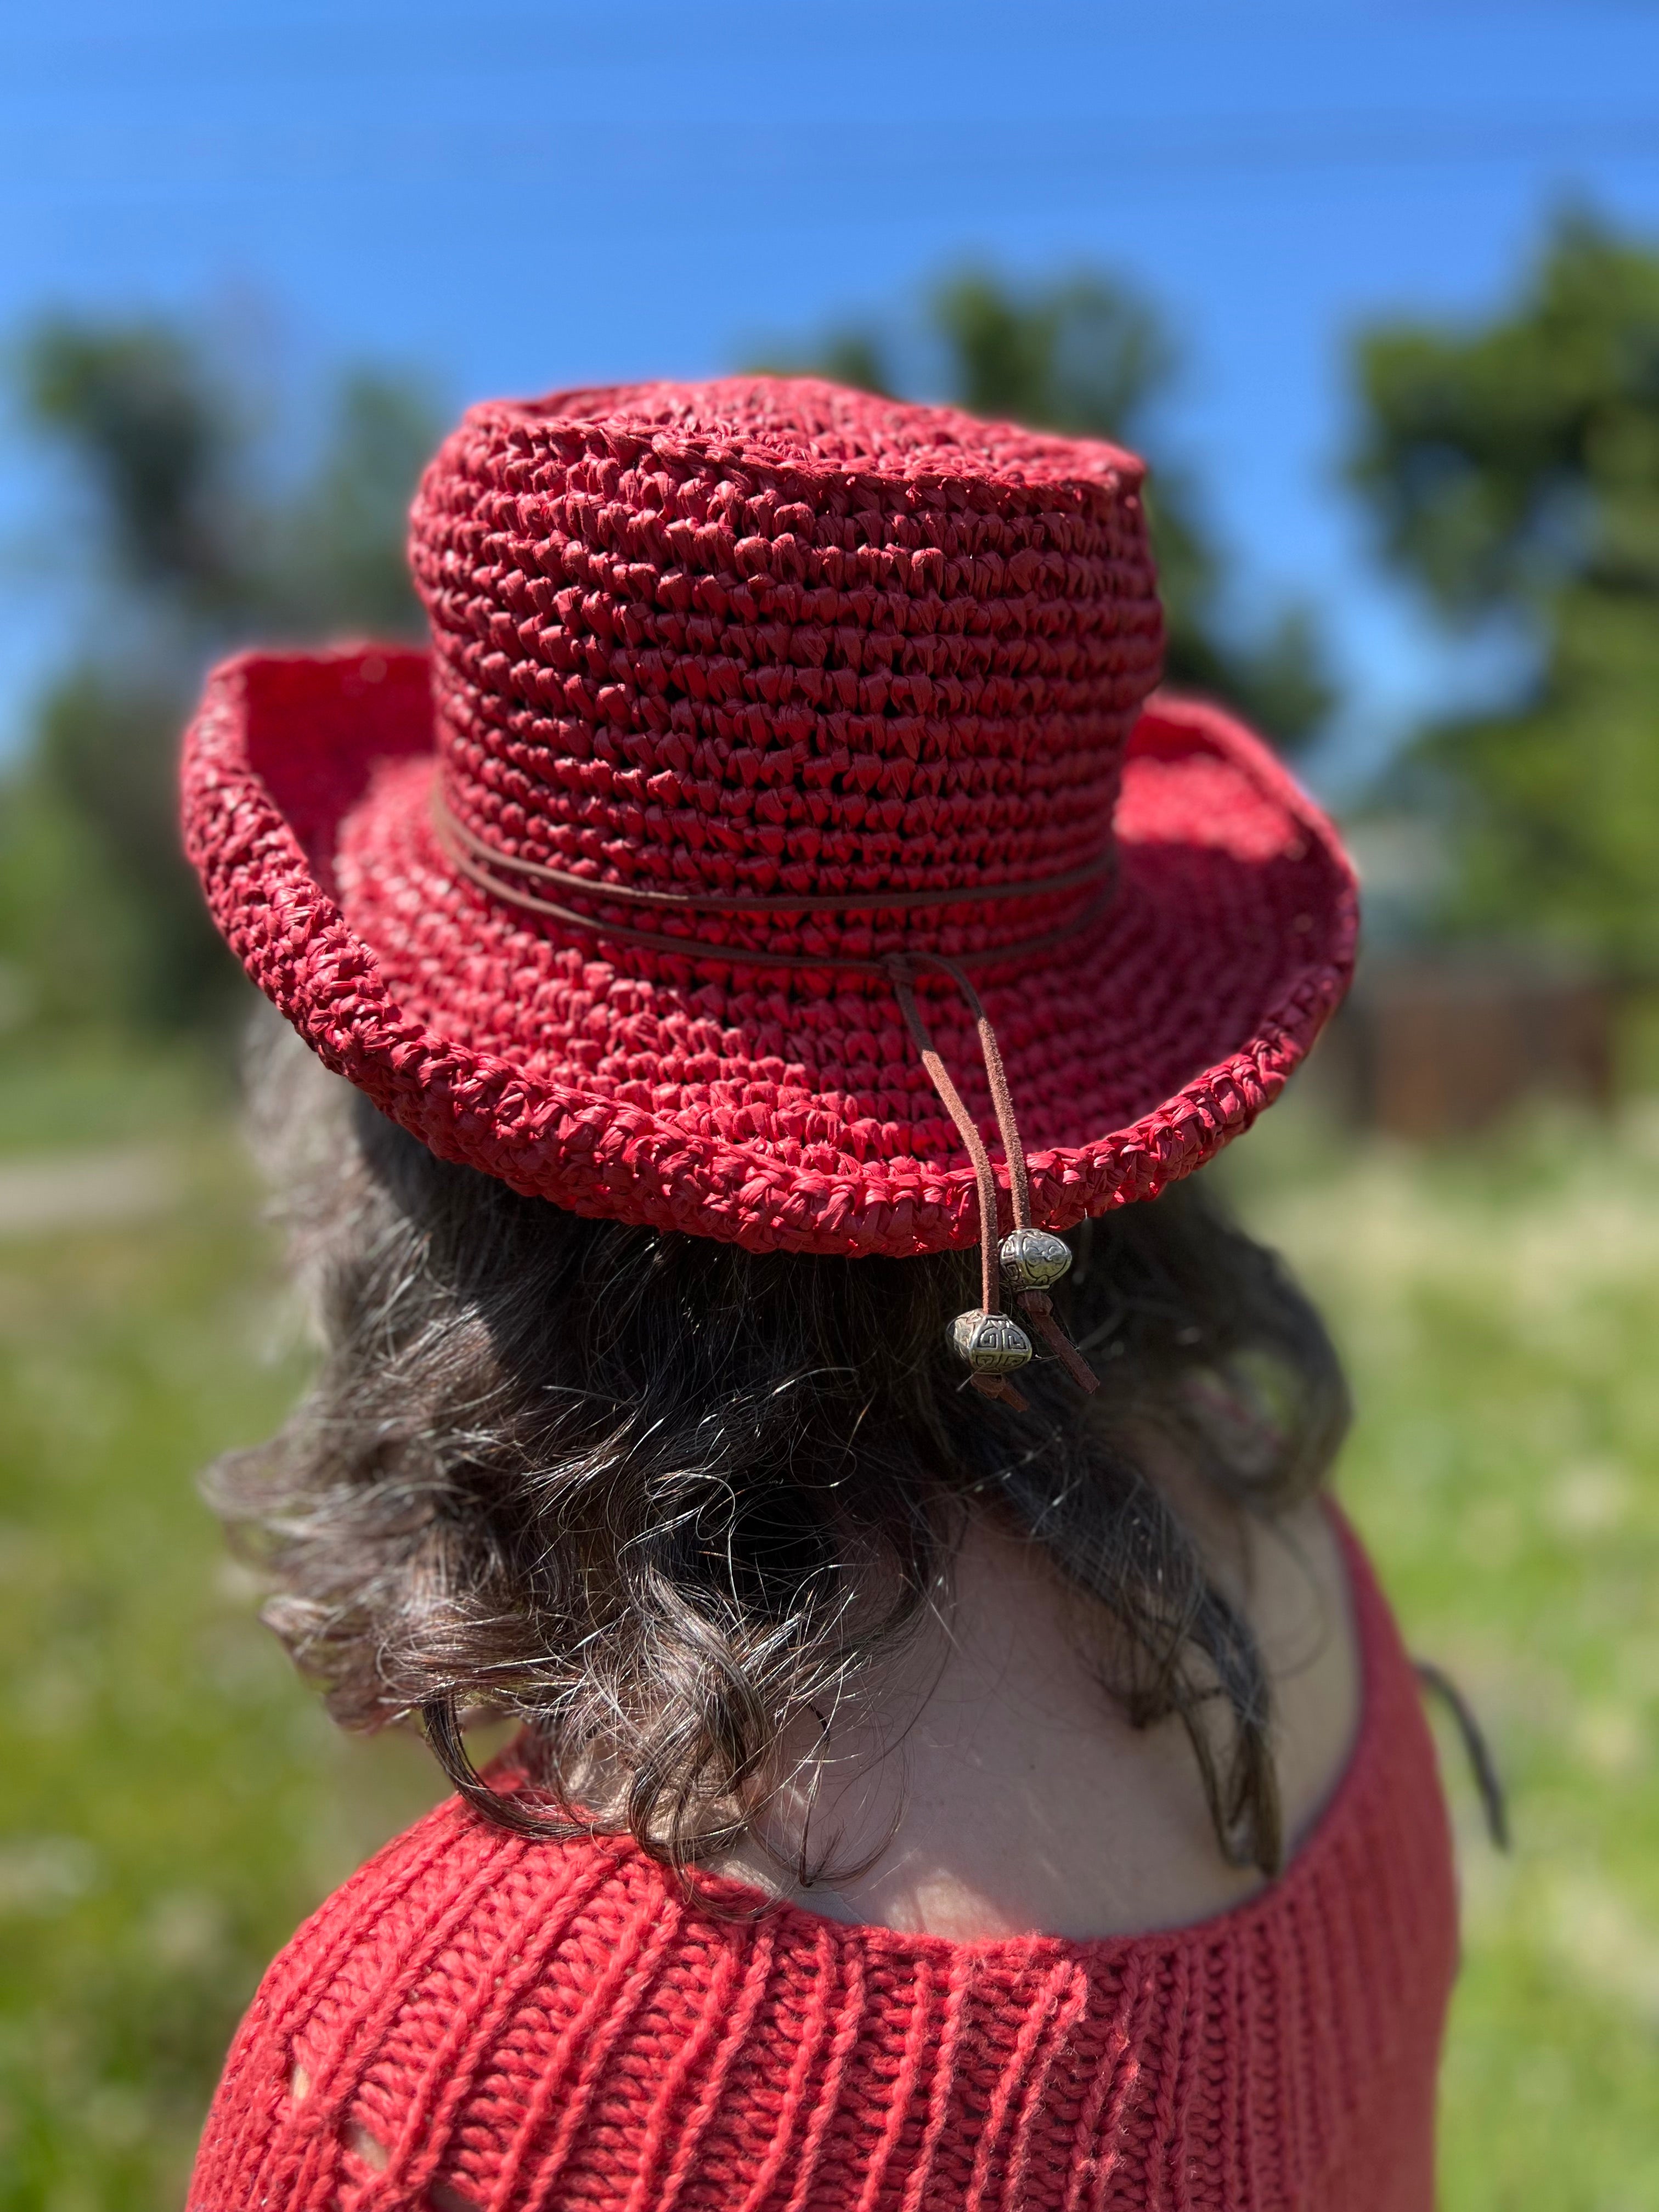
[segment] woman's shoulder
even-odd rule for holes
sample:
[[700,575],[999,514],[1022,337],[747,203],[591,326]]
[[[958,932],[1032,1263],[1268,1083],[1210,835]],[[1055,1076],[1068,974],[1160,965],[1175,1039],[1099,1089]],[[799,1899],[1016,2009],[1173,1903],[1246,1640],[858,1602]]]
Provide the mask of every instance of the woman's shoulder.
[[[834,1918],[974,1941],[1040,1930],[1083,1941],[1173,1929],[1226,1911],[1265,1886],[1263,1869],[1224,1856],[1188,1724],[1210,1735],[1211,1779],[1226,1776],[1231,1747],[1224,1699],[1195,1698],[1189,1714],[1141,1712],[1104,1685],[1134,1680],[1136,1654],[1122,1650],[1110,1615],[1060,1573],[1043,1548],[988,1521],[969,1528],[957,1554],[950,1612],[890,1670],[881,1694],[837,1713],[780,1791],[780,1812],[726,1863],[733,1872]],[[1288,1855],[1309,1837],[1352,1765],[1370,1757],[1362,1714],[1376,1593],[1351,1540],[1317,1503],[1268,1521],[1213,1511],[1203,1533],[1209,1572],[1254,1641],[1272,1714],[1271,1758]],[[777,1868],[812,1863],[827,1852],[825,1872],[809,1884],[777,1879]]]
[[520,2091],[617,1959],[640,1949],[641,1933],[661,1917],[661,1871],[625,1845],[599,1835],[553,1842],[518,1836],[452,1797],[378,1851],[303,1923],[270,1967],[234,2039],[204,2131],[189,2201],[193,2208],[255,2202],[311,2212],[338,2202],[341,2185],[365,2180],[416,2120],[428,2123],[447,2084],[472,2075],[479,2060],[491,2074],[516,2073]]
[[[1291,1826],[1285,1872],[1185,1912],[1137,1912],[1122,1924],[1067,1929],[1049,1917],[952,1930],[917,1917],[859,1911],[817,1889],[769,1898],[738,1867],[681,1874],[647,1854],[631,1836],[578,1831],[562,1839],[516,1833],[457,1797],[445,1802],[371,1858],[304,1923],[268,1972],[248,2026],[282,2041],[313,2082],[325,2077],[336,2042],[356,2040],[369,2016],[457,2021],[478,2002],[498,2006],[531,1992],[545,2021],[586,2005],[617,1958],[650,1958],[667,1971],[689,1947],[702,1963],[726,1948],[781,1956],[853,1942],[884,1956],[1005,1953],[1052,1943],[1098,1960],[1133,1945],[1176,1949],[1190,1936],[1212,1949],[1375,1860],[1441,1863],[1448,1851],[1443,1808],[1412,1664],[1360,1540],[1335,1510],[1321,1508],[1264,1577],[1282,1576],[1285,1588],[1261,1617],[1286,1717]],[[529,1761],[515,1748],[485,1770],[492,1789],[538,1803]],[[1024,1796],[1027,1850],[1051,1852],[1053,1808]],[[1187,1788],[1187,1768],[1170,1748],[1167,1771]],[[1000,1783],[1018,1829],[1021,1798]],[[1133,1778],[1106,1758],[1108,1785]],[[1206,1842],[1197,1805],[1186,1808],[1195,1836]]]
[[[325,2212],[375,2183],[376,2200],[460,2212],[489,2202],[716,2204],[773,2194],[848,2203],[906,2176],[926,2196],[967,2201],[981,2180],[1000,2182],[991,2200],[1060,2204],[1109,2151],[1130,2191],[1231,2137],[1249,2138],[1274,2201],[1370,2202],[1322,2193],[1333,2146],[1285,2134],[1286,2112],[1343,2111],[1354,2118],[1344,2142],[1426,2128],[1451,1943],[1449,1876],[1400,1795],[1431,1778],[1403,1771],[1404,1656],[1383,1677],[1339,1796],[1283,1880],[1234,1911],[1194,1927],[1090,1942],[1043,1935],[982,1942],[830,1921],[714,1879],[696,1895],[627,1838],[540,1841],[514,1834],[452,1800],[386,1848],[307,1921],[272,1969],[239,2037],[205,2132],[191,2200],[195,2212],[258,2203],[272,2212]],[[1387,1613],[1361,1583],[1355,1607],[1368,1661]]]
[[[642,1910],[653,1905],[658,1883],[641,1878],[635,1854],[616,1838],[578,1833],[562,1840],[528,1838],[483,1816],[459,1797],[450,1797],[376,1852],[302,1924],[274,1963],[259,1993],[264,2009],[316,2039],[337,2016],[379,1992],[432,1982],[459,1995],[505,1949],[522,1953],[527,1929],[545,1938],[600,1922],[594,1933],[626,1911],[629,1892],[649,1891],[635,1900]],[[486,1771],[492,1787],[514,1796],[526,1785],[516,1763],[508,1759]],[[558,1945],[543,1941],[538,1952],[549,1974],[556,1972]]]

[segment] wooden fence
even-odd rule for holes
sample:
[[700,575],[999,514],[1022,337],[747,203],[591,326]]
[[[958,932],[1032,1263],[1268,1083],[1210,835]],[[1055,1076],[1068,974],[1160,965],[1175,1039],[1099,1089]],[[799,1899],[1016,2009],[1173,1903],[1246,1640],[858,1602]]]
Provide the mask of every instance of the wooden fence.
[[1364,963],[1349,1002],[1330,1027],[1314,1056],[1319,1080],[1352,1120],[1404,1138],[1427,1141],[1488,1127],[1527,1097],[1551,1094],[1606,1109],[1613,1089],[1615,992],[1606,980],[1591,975],[1549,970],[1516,958],[1459,954],[1439,957],[1385,956]]

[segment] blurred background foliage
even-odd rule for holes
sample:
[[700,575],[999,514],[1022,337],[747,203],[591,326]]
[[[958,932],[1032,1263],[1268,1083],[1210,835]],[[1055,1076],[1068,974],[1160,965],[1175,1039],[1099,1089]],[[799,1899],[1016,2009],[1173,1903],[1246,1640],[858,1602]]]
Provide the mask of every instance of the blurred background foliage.
[[356,634],[416,635],[421,623],[403,556],[404,518],[416,474],[441,428],[433,404],[416,381],[365,371],[345,376],[331,398],[320,455],[298,483],[271,483],[257,404],[189,327],[151,321],[108,325],[52,319],[29,333],[16,354],[18,394],[26,422],[66,459],[89,516],[82,583],[87,646],[40,700],[31,745],[9,779],[0,841],[0,949],[15,1028],[63,1035],[66,1024],[176,1032],[218,1024],[239,1000],[239,976],[209,924],[178,845],[173,782],[178,739],[206,662],[243,641]]
[[[306,465],[276,467],[268,411],[211,343],[186,324],[56,321],[13,350],[16,405],[74,483],[87,641],[49,689],[0,789],[0,2212],[149,2212],[175,2203],[226,2039],[265,1961],[311,1904],[437,1789],[412,1742],[348,1745],[331,1731],[253,1621],[255,1599],[190,1490],[195,1468],[276,1421],[306,1362],[227,1109],[226,1043],[246,998],[176,854],[172,777],[177,738],[207,659],[247,640],[417,629],[401,556],[404,503],[440,418],[418,378],[367,370],[341,379]],[[1435,1152],[1337,1137],[1310,1093],[1286,1103],[1224,1165],[1232,1194],[1326,1300],[1354,1370],[1362,1419],[1340,1479],[1419,1650],[1451,1668],[1490,1724],[1514,1792],[1515,1857],[1499,1862],[1477,1838],[1462,1765],[1447,1765],[1465,1836],[1466,1953],[1446,2070],[1443,2198],[1449,2212],[1638,2212],[1659,2204],[1659,1630],[1658,1134],[1641,1095],[1597,1123],[1533,1107],[1508,1129]],[[1437,955],[1463,941],[1571,951],[1634,987],[1653,980],[1659,943],[1659,252],[1577,215],[1550,233],[1507,306],[1465,326],[1397,320],[1354,337],[1347,478],[1387,563],[1449,626],[1498,637],[1507,676],[1487,706],[1414,732],[1351,810],[1445,856],[1410,926]],[[1165,422],[1177,351],[1154,305],[1098,272],[1028,287],[976,268],[925,295],[914,324],[849,325],[781,362],[1048,426],[1115,436],[1148,453],[1175,679],[1231,700],[1316,769],[1338,690],[1310,610],[1245,617],[1196,470]]]
[[1509,312],[1463,331],[1403,321],[1364,333],[1355,353],[1358,428],[1349,478],[1372,515],[1385,556],[1449,624],[1495,629],[1512,641],[1518,670],[1510,696],[1490,712],[1437,722],[1409,742],[1390,779],[1396,797],[1447,822],[1454,860],[1437,922],[1461,932],[1489,931],[1562,940],[1645,982],[1659,975],[1659,254],[1577,215],[1559,224]]

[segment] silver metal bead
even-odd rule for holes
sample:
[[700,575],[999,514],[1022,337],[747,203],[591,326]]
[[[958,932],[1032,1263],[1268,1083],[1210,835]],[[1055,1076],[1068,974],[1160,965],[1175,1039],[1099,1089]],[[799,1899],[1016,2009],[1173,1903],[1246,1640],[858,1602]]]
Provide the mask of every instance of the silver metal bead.
[[957,1316],[951,1326],[950,1340],[956,1353],[976,1373],[994,1375],[1006,1374],[1029,1363],[1034,1355],[1031,1342],[1024,1329],[1006,1314],[973,1310]]
[[1064,1276],[1072,1264],[1073,1252],[1062,1238],[1036,1229],[1017,1230],[1001,1241],[999,1255],[1001,1279],[1010,1291],[1043,1290]]

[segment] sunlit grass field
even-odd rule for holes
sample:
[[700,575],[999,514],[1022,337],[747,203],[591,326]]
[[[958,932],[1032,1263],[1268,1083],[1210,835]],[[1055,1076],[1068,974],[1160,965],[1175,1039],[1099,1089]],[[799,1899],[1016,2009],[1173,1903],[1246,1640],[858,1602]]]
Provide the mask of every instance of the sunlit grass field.
[[[325,1889],[435,1792],[416,1746],[340,1742],[291,1680],[191,1487],[202,1462],[270,1425],[297,1384],[303,1362],[222,1093],[201,1071],[102,1064],[0,1075],[0,2212],[160,2212],[179,2203],[194,2136],[227,2039],[266,1958]],[[1445,2075],[1442,2200],[1454,2212],[1656,2212],[1659,2191],[1659,1113],[1632,1109],[1615,1129],[1543,1119],[1473,1151],[1429,1158],[1337,1141],[1293,1100],[1241,1148],[1228,1182],[1250,1220],[1289,1254],[1331,1313],[1353,1371],[1361,1419],[1339,1486],[1374,1547],[1415,1650],[1453,1671],[1486,1722],[1510,1787],[1516,1848],[1505,1861],[1485,1841],[1459,1754],[1446,1747],[1462,1844],[1466,1956]]]

